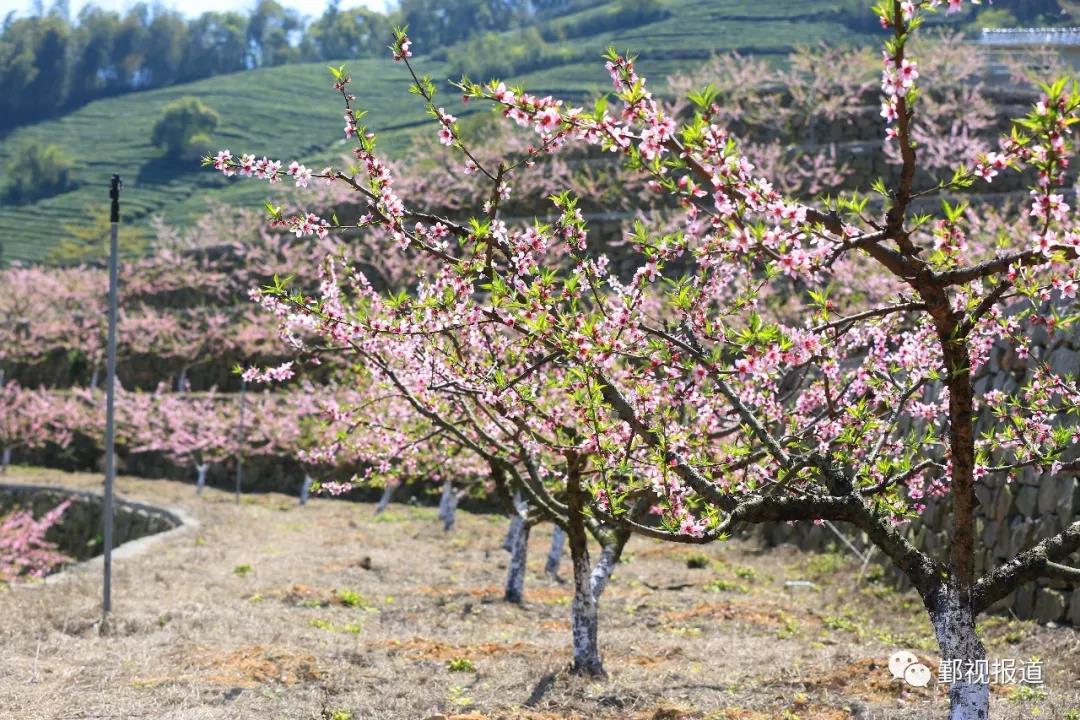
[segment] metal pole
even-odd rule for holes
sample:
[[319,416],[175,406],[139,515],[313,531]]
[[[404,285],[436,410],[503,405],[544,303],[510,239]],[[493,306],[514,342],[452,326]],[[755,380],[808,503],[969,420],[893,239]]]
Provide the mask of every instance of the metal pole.
[[246,379],[242,379],[239,403],[239,439],[237,451],[237,464],[235,486],[235,501],[238,506],[240,503],[240,497],[243,473],[243,459],[245,439],[244,417],[245,411]]
[[117,288],[118,284],[118,242],[120,177],[114,173],[111,180],[111,190],[109,284],[109,301],[107,355],[107,397],[105,451],[105,479],[103,521],[104,551],[103,613],[106,617],[111,610],[111,557],[113,542],[113,487],[115,479],[115,385],[116,363],[116,331],[118,308]]

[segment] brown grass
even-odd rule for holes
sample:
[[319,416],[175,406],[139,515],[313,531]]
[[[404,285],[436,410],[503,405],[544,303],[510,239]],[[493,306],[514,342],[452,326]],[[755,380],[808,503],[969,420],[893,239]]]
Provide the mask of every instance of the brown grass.
[[[854,563],[816,579],[818,590],[785,590],[785,579],[802,579],[807,557],[787,548],[760,554],[752,543],[735,542],[692,550],[709,556],[707,569],[687,569],[687,550],[634,538],[601,603],[601,642],[609,678],[597,681],[568,675],[570,586],[557,584],[543,575],[549,530],[539,526],[532,536],[524,607],[501,602],[507,556],[501,549],[505,520],[462,513],[453,535],[442,534],[433,509],[397,506],[376,522],[370,506],[318,499],[303,508],[283,495],[250,496],[237,508],[228,494],[210,490],[200,499],[189,484],[120,478],[119,494],[157,504],[181,507],[201,521],[200,529],[115,565],[114,610],[106,635],[99,632],[100,569],[80,568],[66,582],[0,592],[0,719],[108,718],[199,720],[266,718],[319,720],[335,709],[349,710],[355,719],[573,720],[928,720],[942,717],[943,690],[903,691],[884,668],[889,653],[904,646],[932,659],[934,637],[916,598],[876,586],[856,589]],[[1045,658],[1045,699],[1010,699],[1005,689],[994,693],[994,719],[1061,718],[1080,705],[1080,633],[996,620],[986,624],[991,657]],[[55,483],[87,488],[101,484],[97,476],[14,469],[12,481]],[[714,579],[739,584],[733,592],[709,592]],[[347,589],[364,599],[351,608],[340,598]],[[474,667],[450,669],[451,660],[469,660]],[[238,576],[233,569],[246,563],[252,572]]]
[[527,642],[459,644],[434,641],[415,637],[407,640],[392,640],[382,641],[377,645],[386,648],[389,653],[398,654],[413,660],[431,660],[442,662],[458,659],[476,661],[494,656],[511,654],[517,656],[536,654],[543,650],[538,646]]
[[[705,601],[688,608],[663,613],[662,617],[668,623],[705,622],[742,622],[768,628],[781,627],[788,622],[791,616],[775,608],[764,607],[751,601],[738,602],[728,601]],[[798,619],[800,624],[819,623],[812,615],[804,614]]]
[[[441,598],[446,598],[467,596],[478,599],[497,599],[503,596],[505,589],[501,586],[491,585],[480,587],[464,587],[450,585],[441,587],[427,586],[422,586],[415,591],[421,594]],[[568,589],[560,587],[539,587],[531,589],[528,595],[530,601],[548,604],[568,604],[571,599],[571,593]]]
[[317,669],[314,656],[309,654],[299,654],[286,649],[257,645],[241,647],[221,657],[218,649],[198,648],[191,659],[209,672],[202,678],[205,682],[242,687],[254,687],[266,684],[292,685],[298,682],[311,682],[320,679],[322,673]]
[[[912,688],[902,681],[893,678],[886,664],[874,659],[861,659],[820,675],[807,677],[804,682],[809,686],[828,690],[834,693],[852,695],[868,702],[886,703],[914,695],[927,698],[932,696],[932,690],[928,688]],[[929,667],[937,667],[937,663],[924,658],[919,660]]]

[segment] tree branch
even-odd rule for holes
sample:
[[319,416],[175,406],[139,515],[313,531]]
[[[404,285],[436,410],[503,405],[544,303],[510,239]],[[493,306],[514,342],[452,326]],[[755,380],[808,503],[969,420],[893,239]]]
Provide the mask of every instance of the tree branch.
[[1053,562],[1046,562],[1045,575],[1049,577],[1080,584],[1080,568],[1075,568],[1057,563]]
[[[976,265],[935,274],[934,279],[944,286],[960,285],[984,278],[999,275],[1007,270],[1012,265],[1023,267],[1039,265],[1047,263],[1048,259],[1042,252],[1034,250],[1025,250],[994,258]],[[1052,246],[1049,251],[1064,253],[1065,258],[1071,260],[1077,259],[1077,253],[1073,248],[1061,246]]]
[[785,469],[789,469],[792,464],[791,459],[775,439],[765,428],[758,419],[719,375],[715,366],[707,360],[701,350],[682,340],[664,331],[643,325],[642,329],[677,346],[697,359],[709,372],[710,376],[717,388],[733,407],[742,421],[750,427],[754,434],[766,447],[770,453]]
[[661,437],[641,421],[632,407],[616,386],[605,377],[602,373],[598,373],[597,378],[601,385],[601,392],[605,400],[622,420],[628,424],[635,433],[651,447],[663,450],[665,454],[665,461],[671,464],[682,479],[707,500],[725,511],[733,511],[736,505],[735,499],[723,492],[712,482],[691,465],[681,453],[665,449]]
[[1045,575],[1049,564],[1062,560],[1080,549],[1080,521],[1073,524],[1057,535],[1042,541],[1026,551],[1019,554],[981,578],[976,582],[972,590],[972,602],[975,612],[980,612],[1024,583]]

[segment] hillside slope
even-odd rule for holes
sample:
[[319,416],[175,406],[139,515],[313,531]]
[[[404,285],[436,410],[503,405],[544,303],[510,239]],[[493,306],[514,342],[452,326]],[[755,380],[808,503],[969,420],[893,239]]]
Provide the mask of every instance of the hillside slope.
[[[75,175],[81,184],[76,190],[30,204],[0,206],[0,224],[3,228],[4,260],[39,260],[62,233],[64,225],[77,223],[93,204],[106,205],[108,198],[108,177],[116,171],[123,179],[124,222],[144,223],[157,213],[172,221],[182,221],[205,206],[207,196],[227,182],[224,178],[200,168],[198,161],[175,162],[164,159],[150,141],[151,130],[164,104],[186,95],[197,96],[220,113],[221,123],[213,136],[216,146],[290,157],[310,157],[341,136],[342,124],[325,65],[293,65],[223,76],[171,88],[139,93],[92,103],[61,119],[40,123],[15,131],[0,147],[0,164],[22,142],[52,142],[61,144],[76,161]],[[354,77],[378,102],[370,102],[372,123],[390,131],[403,129],[424,119],[423,108],[402,89],[403,80],[391,60],[352,62]],[[258,188],[261,198],[266,188]]]
[[[181,96],[197,96],[219,113],[222,121],[214,136],[215,146],[309,162],[337,157],[341,129],[340,106],[331,89],[324,63],[268,68],[94,102],[62,118],[23,127],[0,142],[0,167],[23,142],[60,143],[75,160],[78,189],[30,204],[0,206],[2,261],[41,260],[64,233],[65,226],[83,222],[90,208],[106,205],[108,177],[115,172],[124,177],[124,221],[146,226],[155,215],[180,225],[203,211],[209,200],[257,206],[267,197],[267,187],[252,183],[225,184],[224,178],[200,169],[197,162],[178,163],[164,160],[150,141],[151,129],[165,104]],[[606,3],[550,21],[547,28],[565,39],[556,44],[567,49],[562,63],[513,77],[534,91],[574,96],[603,90],[608,80],[598,56],[609,44],[640,53],[639,67],[658,87],[667,75],[696,66],[712,54],[736,50],[745,53],[781,54],[800,44],[869,42],[872,38],[845,25],[835,12],[836,3],[813,0],[778,0],[766,3],[743,0],[668,0],[664,16],[642,24],[613,28],[603,20],[615,3]],[[404,69],[387,58],[349,62],[361,106],[369,110],[368,123],[382,134],[380,148],[394,152],[406,148],[410,131],[425,118],[422,105],[406,92],[408,79]],[[419,57],[417,65],[435,79],[444,79],[456,73],[450,63]],[[414,38],[417,53],[425,53],[423,38]],[[443,57],[454,48],[434,53]]]

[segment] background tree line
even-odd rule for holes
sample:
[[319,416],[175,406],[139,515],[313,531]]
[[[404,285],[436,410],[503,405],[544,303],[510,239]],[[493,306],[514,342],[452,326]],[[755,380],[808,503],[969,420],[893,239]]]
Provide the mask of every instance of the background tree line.
[[[588,23],[614,26],[653,19],[664,13],[664,0],[401,0],[388,15],[360,7],[342,8],[340,0],[331,0],[322,15],[310,19],[274,0],[255,0],[251,12],[208,12],[190,19],[158,2],[139,2],[124,15],[89,4],[73,16],[66,0],[55,0],[48,8],[40,1],[27,17],[10,12],[0,27],[0,131],[66,111],[96,99],[127,92],[164,87],[221,74],[290,63],[375,57],[385,49],[393,25],[408,25],[414,37],[422,37],[427,48],[436,48],[459,72],[482,73],[485,59],[505,59],[518,71],[557,63],[573,50],[564,46],[575,34],[573,22],[545,22],[577,9],[607,4],[606,14],[587,17]],[[998,0],[992,24],[1056,24],[1076,21],[1078,3],[1061,0]],[[864,20],[865,0],[846,0],[837,7],[838,14]],[[506,38],[494,34],[515,28],[520,32]]]
[[56,0],[47,10],[41,2],[28,17],[9,12],[0,28],[0,130],[10,128],[76,107],[92,100],[127,92],[163,87],[216,75],[287,63],[371,57],[384,51],[393,25],[409,24],[431,47],[455,42],[479,33],[509,29],[550,12],[591,4],[590,0],[403,0],[389,16],[361,7],[342,9],[339,0],[332,0],[322,15],[310,19],[274,0],[256,0],[251,12],[208,12],[190,19],[158,3],[137,3],[124,15],[89,4],[73,16],[66,0]]

